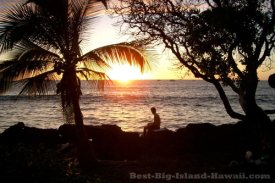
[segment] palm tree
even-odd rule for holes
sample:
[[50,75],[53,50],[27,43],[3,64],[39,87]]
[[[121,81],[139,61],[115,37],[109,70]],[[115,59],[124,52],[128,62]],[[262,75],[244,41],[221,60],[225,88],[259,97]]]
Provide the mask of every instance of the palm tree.
[[[1,15],[0,26],[0,54],[8,55],[0,63],[0,93],[6,92],[14,83],[22,88],[20,94],[44,94],[56,87],[57,93],[61,95],[62,107],[65,114],[71,109],[73,119],[76,125],[77,140],[80,164],[95,163],[96,159],[85,133],[83,119],[79,102],[81,94],[81,79],[107,80],[108,76],[104,73],[104,69],[109,67],[108,62],[114,60],[121,61],[125,61],[138,66],[143,70],[148,63],[143,53],[141,45],[134,42],[126,43],[122,43],[101,47],[86,53],[82,54],[82,41],[85,41],[89,28],[98,16],[103,7],[99,5],[99,0],[30,0],[23,4],[14,6],[7,10]],[[101,1],[103,2],[106,7],[106,1]]]

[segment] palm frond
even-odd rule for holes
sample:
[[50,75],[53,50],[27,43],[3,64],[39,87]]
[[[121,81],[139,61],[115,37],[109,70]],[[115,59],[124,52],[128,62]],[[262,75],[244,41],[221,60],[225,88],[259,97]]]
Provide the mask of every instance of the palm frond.
[[57,17],[59,18],[57,19],[62,19],[63,21],[67,20],[68,14],[68,0],[57,0],[59,1],[53,0],[29,0],[24,4],[34,4],[38,7],[44,12],[50,14],[50,16]]
[[[69,30],[73,30],[78,32],[72,32],[73,37],[72,35],[71,37],[75,39],[73,42],[78,45],[79,45],[79,43],[83,41],[88,40],[93,32],[91,30],[94,28],[96,28],[94,24],[94,22],[95,24],[102,13],[101,11],[105,9],[104,8],[101,3],[100,3],[96,0],[76,0],[70,2],[71,9],[69,14],[72,15],[70,20],[72,28]],[[74,49],[77,46],[73,46]]]
[[138,66],[142,72],[146,69],[150,69],[150,65],[148,59],[154,52],[154,50],[148,50],[144,49],[139,45],[133,42],[129,42],[131,43],[120,43],[101,47],[94,50],[93,51],[93,52],[106,62],[110,62],[114,63],[115,62],[122,63],[126,63],[130,65]]
[[[145,69],[151,70],[149,69],[151,69],[150,65],[155,60],[151,57],[155,55],[155,50],[151,50],[143,48],[143,46],[138,44],[137,42],[130,42],[128,43],[120,43],[106,46],[98,48],[89,52],[85,54],[81,57],[79,58],[79,62],[85,63],[83,64],[88,68],[89,68],[93,70],[102,70],[109,69],[111,68],[110,63],[116,63],[114,62],[122,63],[126,63],[131,65],[138,66],[143,73]],[[150,60],[150,64],[149,63],[149,58]]]
[[42,95],[46,94],[50,91],[56,91],[54,90],[56,87],[56,77],[54,69],[35,76],[18,81],[16,83],[20,85],[23,85],[23,87],[19,94],[22,95],[22,94],[35,95],[37,94]]
[[105,85],[109,85],[111,83],[111,79],[109,77],[106,73],[93,70],[86,68],[82,68],[77,71],[77,72],[80,77],[80,78],[84,78],[88,81],[89,79],[89,83],[93,86],[91,87],[96,88],[99,90],[103,91],[105,86]]
[[10,53],[10,59],[2,62],[0,64],[0,71],[3,72],[12,74],[12,72],[15,77],[22,77],[17,79],[21,79],[24,77],[25,73],[34,75],[37,72],[42,72],[48,69],[54,65],[55,60],[60,60],[59,56],[51,52],[38,47],[31,49],[27,49],[26,46],[24,50],[22,46],[22,49],[17,49]]
[[69,25],[68,33],[71,40],[69,45],[70,49],[74,51],[75,53],[75,55],[80,56],[82,55],[81,49],[79,45],[81,41],[80,39],[81,35],[85,32],[86,27],[83,25],[85,25],[87,21],[85,19],[85,12],[87,8],[88,4],[88,1],[86,0],[81,1],[75,0],[77,1],[71,1],[69,5],[69,13],[71,16],[68,21],[69,21]]
[[[62,60],[59,55],[52,51],[52,49],[46,49],[29,41],[25,40],[20,42],[16,45],[15,45],[13,53],[14,53],[14,57],[18,59],[19,61],[26,60],[40,60],[46,62],[54,62],[57,60]],[[9,55],[13,56],[12,54]]]
[[22,53],[22,49],[21,52],[19,52],[12,56],[15,58],[0,62],[0,93],[3,93],[7,91],[14,83],[14,81],[20,80],[29,77],[31,77],[44,72],[53,67],[53,63],[47,60],[49,58],[54,56],[49,54],[45,54],[44,56],[40,55],[42,54],[42,50],[39,50],[38,53],[34,50],[30,50]]
[[8,75],[13,77],[17,80],[19,79],[23,79],[24,77],[28,77],[37,73],[43,72],[49,68],[49,63],[38,60],[28,61],[24,60],[20,61],[16,60],[9,60],[0,64],[0,73],[4,75],[8,76]]
[[12,8],[8,10],[4,10],[4,11],[0,16],[0,53],[2,53],[11,50],[19,42],[23,40],[27,40],[47,49],[53,48],[61,50],[63,47],[60,36],[57,34],[56,27],[60,26],[59,21],[53,18],[48,18],[48,14],[40,10],[38,7],[34,6],[21,5],[17,5]]
[[111,68],[111,66],[102,58],[97,53],[93,51],[91,51],[82,56],[78,59],[80,63],[83,63],[85,67],[86,67],[93,70],[103,70]]
[[61,60],[59,56],[53,53],[46,50],[38,49],[32,49],[30,50],[29,50],[20,55],[20,57],[18,57],[18,61],[41,61],[50,63],[54,63],[57,60]]
[[13,76],[10,76],[4,73],[0,72],[0,94],[4,93],[11,88],[11,87],[14,83],[13,81],[15,80]]
[[1,52],[12,49],[15,43],[16,43],[24,37],[31,31],[35,24],[37,24],[37,20],[36,19],[37,17],[34,12],[35,11],[30,8],[31,7],[18,5],[8,10],[4,10],[0,17],[0,50]]
[[82,76],[87,80],[110,80],[109,76],[106,73],[97,71],[95,70],[90,69],[86,68],[79,68],[77,72],[78,73]]
[[[91,17],[92,16],[96,16],[100,15],[100,13],[103,9],[107,9],[108,8],[107,6],[107,2],[110,0],[85,0],[88,1],[88,7],[85,13],[85,16]],[[102,6],[103,4],[104,6],[104,7]]]

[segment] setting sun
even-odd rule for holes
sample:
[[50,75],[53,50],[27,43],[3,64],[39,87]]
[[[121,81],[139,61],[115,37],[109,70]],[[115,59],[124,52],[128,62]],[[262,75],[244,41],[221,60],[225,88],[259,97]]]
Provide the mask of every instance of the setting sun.
[[112,66],[111,70],[107,73],[109,77],[113,80],[117,80],[125,83],[131,80],[137,80],[150,79],[151,77],[149,73],[141,73],[140,69],[134,66],[131,66],[127,64],[124,65],[120,64],[116,64]]

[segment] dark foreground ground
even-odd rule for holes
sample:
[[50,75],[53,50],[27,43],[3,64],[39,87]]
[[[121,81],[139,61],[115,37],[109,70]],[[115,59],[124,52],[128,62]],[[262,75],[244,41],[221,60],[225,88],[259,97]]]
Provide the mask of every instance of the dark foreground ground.
[[[9,128],[0,135],[0,182],[74,182],[82,182],[86,183],[93,182],[274,182],[275,169],[274,142],[274,135],[258,138],[258,131],[257,127],[249,126],[242,122],[235,124],[216,126],[209,124],[191,124],[174,132],[167,130],[156,132],[146,137],[139,137],[139,133],[129,132],[123,132],[119,127],[111,125],[95,126],[86,126],[86,130],[93,145],[100,162],[97,168],[92,170],[81,170],[76,159],[76,149],[74,145],[74,126],[70,125],[64,125],[58,129],[41,129],[26,127],[22,122]],[[270,125],[270,132],[275,130],[274,125]]]

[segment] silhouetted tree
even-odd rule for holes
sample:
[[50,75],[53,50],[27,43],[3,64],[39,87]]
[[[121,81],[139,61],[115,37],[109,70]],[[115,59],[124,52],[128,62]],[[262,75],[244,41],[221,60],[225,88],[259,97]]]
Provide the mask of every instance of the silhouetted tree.
[[[275,6],[273,0],[196,0],[160,0],[156,1],[152,0],[120,0],[121,4],[114,6],[115,12],[122,16],[121,23],[129,29],[136,39],[140,39],[149,44],[164,44],[166,48],[170,50],[183,66],[189,69],[195,76],[213,84],[217,90],[228,114],[233,118],[256,122],[269,122],[270,120],[266,113],[257,105],[255,95],[258,83],[258,69],[269,57],[274,48],[275,34]],[[222,84],[230,87],[239,97],[239,102],[245,114],[234,111],[224,90]]]
[[[139,66],[142,71],[147,64],[147,61],[141,51],[142,47],[134,42],[128,43],[122,43],[101,47],[83,54],[82,49],[83,46],[82,41],[86,40],[93,23],[100,14],[100,10],[105,10],[99,0],[36,0],[30,0],[23,4],[18,4],[2,12],[0,18],[0,54],[8,53],[5,58],[0,63],[0,92],[2,93],[8,90],[14,84],[22,89],[20,94],[44,94],[56,87],[57,87],[57,93],[61,95],[63,111],[67,117],[72,118],[76,125],[76,132],[80,163],[84,166],[94,165],[96,159],[85,132],[84,127],[83,118],[79,102],[81,94],[81,79],[105,80],[109,77],[104,73],[105,69],[109,67],[108,61],[118,61],[125,62]],[[101,1],[107,6],[106,1]]]

